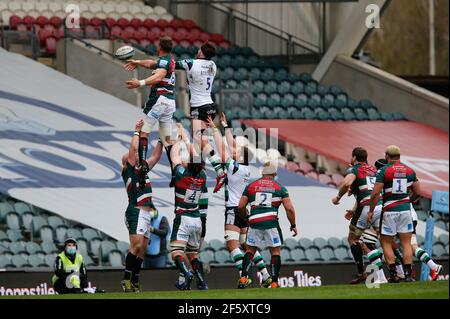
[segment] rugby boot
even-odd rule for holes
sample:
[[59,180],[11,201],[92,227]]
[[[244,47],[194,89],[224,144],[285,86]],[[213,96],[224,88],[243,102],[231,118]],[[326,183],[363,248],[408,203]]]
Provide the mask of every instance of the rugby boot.
[[361,274],[357,274],[357,275],[353,280],[352,279],[350,283],[351,285],[358,284],[364,282],[365,282],[366,278],[367,278],[367,274],[365,273]]
[[435,281],[437,280],[439,275],[442,273],[443,269],[442,265],[437,265],[437,269],[435,270],[430,270],[431,281]]
[[274,282],[272,282],[270,286],[270,288],[279,288],[279,287],[278,283]]
[[127,292],[126,293],[130,292],[134,292],[133,286],[130,280],[122,280],[121,283],[122,288],[123,292]]
[[269,276],[267,279],[261,282],[261,287],[265,288],[269,288],[271,286],[272,282],[272,278]]
[[247,277],[245,276],[244,276],[240,278],[238,282],[238,289],[242,289],[246,288],[249,284],[249,281]]

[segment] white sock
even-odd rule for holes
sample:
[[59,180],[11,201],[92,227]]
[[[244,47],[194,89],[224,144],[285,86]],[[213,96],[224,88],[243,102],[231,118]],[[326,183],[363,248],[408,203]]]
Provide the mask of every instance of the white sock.
[[[255,264],[257,268],[260,272],[262,276],[262,280],[264,281],[268,279],[270,276],[270,274],[268,272],[263,259],[259,252],[260,251],[256,251],[254,255],[254,260],[260,258],[260,260]],[[259,269],[263,264],[265,268]]]
[[427,263],[427,265],[428,265],[430,269],[435,270],[437,270],[438,266],[431,258]]
[[404,273],[403,266],[401,265],[396,265],[397,274],[399,277],[403,277],[405,276]]
[[240,248],[237,248],[232,251],[231,252],[231,256],[235,264],[235,265],[239,270],[243,268],[242,267],[243,259],[244,255]]
[[382,281],[387,281],[386,276],[385,278],[385,274],[383,270],[384,269],[381,269],[377,271],[378,280],[384,282]]

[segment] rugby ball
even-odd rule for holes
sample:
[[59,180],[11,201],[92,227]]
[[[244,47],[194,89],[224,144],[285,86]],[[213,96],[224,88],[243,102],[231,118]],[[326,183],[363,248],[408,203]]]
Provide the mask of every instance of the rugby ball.
[[135,51],[133,47],[126,45],[117,49],[117,50],[115,54],[116,57],[121,60],[127,60],[133,57],[135,53]]

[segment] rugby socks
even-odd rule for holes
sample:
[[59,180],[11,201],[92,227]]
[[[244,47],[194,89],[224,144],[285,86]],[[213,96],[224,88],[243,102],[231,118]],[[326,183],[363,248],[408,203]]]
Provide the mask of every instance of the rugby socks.
[[247,252],[244,256],[243,260],[241,277],[246,277],[248,276],[249,268],[250,270],[252,259],[253,261],[254,256],[251,252]]
[[386,278],[383,269],[382,255],[381,251],[377,249],[373,249],[373,250],[369,252],[367,256],[372,265],[375,265],[378,269],[377,273],[377,277],[379,281],[386,281]]
[[279,274],[281,266],[281,259],[280,255],[273,255],[271,259],[272,275],[272,279],[274,283],[278,283]]
[[358,274],[362,275],[364,272],[363,252],[360,244],[358,243],[353,243],[350,248],[358,270]]
[[240,271],[242,270],[242,266],[244,257],[244,255],[240,248],[237,248],[232,251],[231,250],[231,255],[237,269]]
[[435,270],[439,267],[435,264],[435,263],[430,257],[428,253],[424,250],[422,248],[418,247],[415,252],[415,256],[423,263],[428,265],[430,269]]
[[131,277],[131,281],[133,285],[135,285],[139,283],[139,279],[141,267],[143,262],[143,259],[137,256],[135,258],[134,269]]
[[129,252],[128,253],[126,256],[125,264],[125,268],[123,280],[131,280],[132,274],[135,268],[136,256]]
[[391,278],[393,278],[397,277],[397,271],[395,263],[394,264],[390,264],[389,267],[389,271]]
[[148,146],[148,141],[147,137],[141,137],[139,141],[139,163],[140,163],[145,160],[146,160],[147,156]]
[[412,265],[410,264],[407,264],[403,265],[404,270],[404,274],[405,278],[407,278],[411,277],[412,269]]
[[253,263],[255,264],[259,272],[260,270],[262,277],[263,282],[264,281],[267,280],[270,276],[263,259],[259,252],[260,251],[256,251],[254,255]]
[[194,258],[191,263],[194,274],[199,282],[203,283],[205,279],[204,278],[203,264],[202,263],[198,258]]
[[184,276],[186,276],[186,275],[189,271],[184,260],[183,256],[179,255],[177,255],[174,259],[174,261],[177,267]]

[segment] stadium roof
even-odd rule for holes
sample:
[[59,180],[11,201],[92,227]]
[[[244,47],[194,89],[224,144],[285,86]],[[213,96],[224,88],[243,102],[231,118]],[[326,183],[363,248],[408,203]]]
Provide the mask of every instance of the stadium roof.
[[416,170],[418,177],[421,181],[422,195],[431,199],[431,194],[434,189],[449,191],[449,135],[443,131],[424,124],[406,121],[385,122],[379,121],[357,122],[336,122],[305,120],[246,120],[244,124],[259,128],[278,128],[279,138],[292,144],[317,153],[345,164],[350,163],[352,148],[359,146],[366,148],[369,154],[369,162],[373,163],[376,159],[384,157],[385,147],[391,144],[397,144],[401,149],[403,162]]

